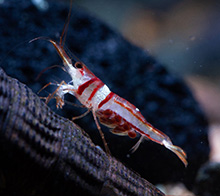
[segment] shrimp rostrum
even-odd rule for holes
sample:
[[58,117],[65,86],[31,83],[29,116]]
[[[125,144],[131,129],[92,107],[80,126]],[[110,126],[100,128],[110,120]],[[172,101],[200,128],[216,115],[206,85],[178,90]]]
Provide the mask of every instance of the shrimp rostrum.
[[55,92],[49,97],[48,101],[54,96],[57,101],[57,107],[62,107],[64,104],[64,95],[67,93],[71,94],[77,98],[88,110],[92,112],[95,121],[104,143],[106,151],[110,152],[109,151],[99,124],[99,122],[103,125],[109,127],[112,133],[119,135],[126,135],[132,138],[136,137],[137,133],[141,135],[140,139],[132,149],[134,151],[138,148],[143,139],[149,139],[155,142],[164,146],[176,154],[184,164],[186,167],[187,165],[186,154],[180,147],[173,145],[169,137],[154,127],[149,123],[146,120],[140,112],[139,109],[129,102],[116,94],[110,91],[106,84],[105,84],[88,69],[87,66],[80,61],[71,59],[61,43],[62,42],[58,43],[50,39],[46,39],[51,43],[52,43],[59,55],[62,59],[64,65],[64,69],[70,76],[72,80],[68,83],[64,82],[64,81],[56,85],[58,86]]

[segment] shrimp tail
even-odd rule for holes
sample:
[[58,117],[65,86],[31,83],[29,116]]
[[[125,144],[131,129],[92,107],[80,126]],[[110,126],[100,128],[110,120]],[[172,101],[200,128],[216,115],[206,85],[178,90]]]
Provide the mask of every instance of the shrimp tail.
[[186,168],[188,164],[187,160],[187,156],[183,149],[180,148],[180,147],[173,145],[173,144],[169,137],[165,134],[159,130],[153,127],[148,122],[147,127],[150,127],[151,131],[148,135],[146,133],[146,137],[155,142],[165,146],[168,149],[177,155],[180,160],[182,161],[185,166]]
[[183,149],[182,149],[179,147],[172,144],[172,142],[165,140],[164,139],[163,144],[167,149],[168,149],[175,153],[180,159],[184,164],[186,168],[188,164],[188,162],[186,160],[187,156]]

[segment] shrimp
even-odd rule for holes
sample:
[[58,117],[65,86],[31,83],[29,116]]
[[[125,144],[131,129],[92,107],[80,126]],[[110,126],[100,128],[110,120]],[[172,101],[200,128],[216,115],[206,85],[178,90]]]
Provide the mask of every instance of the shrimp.
[[[144,139],[149,139],[164,146],[176,154],[186,167],[187,165],[187,156],[183,149],[177,146],[173,145],[169,137],[159,130],[155,128],[144,118],[139,109],[129,102],[111,91],[106,84],[105,84],[88,69],[86,65],[75,57],[75,59],[70,57],[64,48],[63,41],[64,32],[67,28],[65,24],[59,43],[49,38],[44,38],[52,44],[63,61],[63,70],[69,74],[72,80],[67,84],[64,80],[59,84],[55,84],[58,86],[54,93],[48,96],[46,100],[48,102],[55,96],[57,102],[55,106],[62,108],[65,103],[64,100],[64,95],[68,93],[76,97],[82,105],[89,109],[88,111],[79,117],[82,117],[91,111],[93,115],[95,122],[103,141],[106,152],[110,154],[110,153],[99,123],[109,128],[112,133],[119,135],[128,136],[131,138],[135,138],[139,133],[141,136],[137,143],[133,146],[132,151],[137,150],[139,146]],[[41,37],[33,39],[42,39]]]
[[[86,114],[91,110],[98,129],[102,137],[103,141],[105,141],[104,136],[102,132],[99,124],[97,118],[101,124],[110,128],[111,132],[118,135],[126,135],[132,138],[136,137],[137,133],[141,135],[139,140],[132,149],[133,153],[137,149],[143,140],[147,138],[159,144],[164,145],[168,149],[175,153],[184,164],[186,167],[188,163],[186,159],[187,156],[183,149],[177,146],[173,145],[169,137],[159,130],[155,128],[144,118],[139,109],[125,99],[110,91],[107,85],[105,84],[89,70],[85,64],[80,61],[76,61],[76,63],[73,63],[71,58],[69,57],[62,44],[50,39],[46,39],[51,43],[52,43],[62,60],[63,61],[64,69],[71,77],[72,80],[68,83],[62,81],[58,86],[56,90],[47,100],[48,103],[52,97],[56,94],[57,106],[61,108],[65,104],[64,99],[64,95],[68,93],[76,97],[88,110]],[[104,142],[106,150],[109,152],[106,142]],[[84,114],[79,117],[85,116]]]

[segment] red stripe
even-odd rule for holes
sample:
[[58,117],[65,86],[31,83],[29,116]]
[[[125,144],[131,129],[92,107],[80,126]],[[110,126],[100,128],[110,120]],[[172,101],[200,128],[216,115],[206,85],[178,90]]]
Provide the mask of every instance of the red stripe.
[[149,134],[146,133],[138,128],[132,124],[128,122],[130,125],[132,127],[138,132],[142,135],[144,135],[154,141],[157,141],[153,139],[152,139]]
[[94,78],[93,78],[83,84],[78,87],[78,88],[77,92],[80,96],[86,88],[91,84],[98,80],[100,80],[96,77]]
[[110,92],[106,97],[106,98],[99,103],[98,108],[100,108],[113,97],[114,93],[112,92]]
[[[162,142],[158,140],[154,139],[151,137],[150,136],[150,135],[141,130],[132,124],[128,122],[130,125],[132,127],[138,132],[142,135],[145,135],[147,137],[151,140],[157,143],[161,144]],[[164,138],[165,139],[169,138],[168,137],[168,136],[159,130],[153,127],[152,126],[152,125],[150,126],[154,129],[151,131],[158,135],[161,134]],[[154,132],[159,132],[157,133]],[[147,125],[148,127],[148,124]]]
[[103,86],[104,86],[104,83],[100,81],[99,82],[96,87],[93,91],[88,99],[90,102],[94,96],[99,89]]

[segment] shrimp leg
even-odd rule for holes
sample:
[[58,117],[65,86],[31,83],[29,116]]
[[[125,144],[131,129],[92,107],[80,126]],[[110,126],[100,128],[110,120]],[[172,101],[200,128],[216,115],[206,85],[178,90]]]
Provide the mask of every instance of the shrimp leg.
[[102,139],[104,144],[105,150],[107,153],[107,154],[111,155],[111,153],[108,147],[107,143],[105,139],[104,134],[102,131],[97,119],[97,117],[94,110],[92,110],[92,113],[96,124],[97,128],[99,131],[99,133]]
[[137,150],[141,143],[145,138],[144,134],[143,136],[142,134],[140,138],[138,141],[131,149],[131,153],[133,153]]
[[82,114],[78,116],[72,117],[72,121],[79,119],[87,115],[91,110],[90,107],[87,111]]

